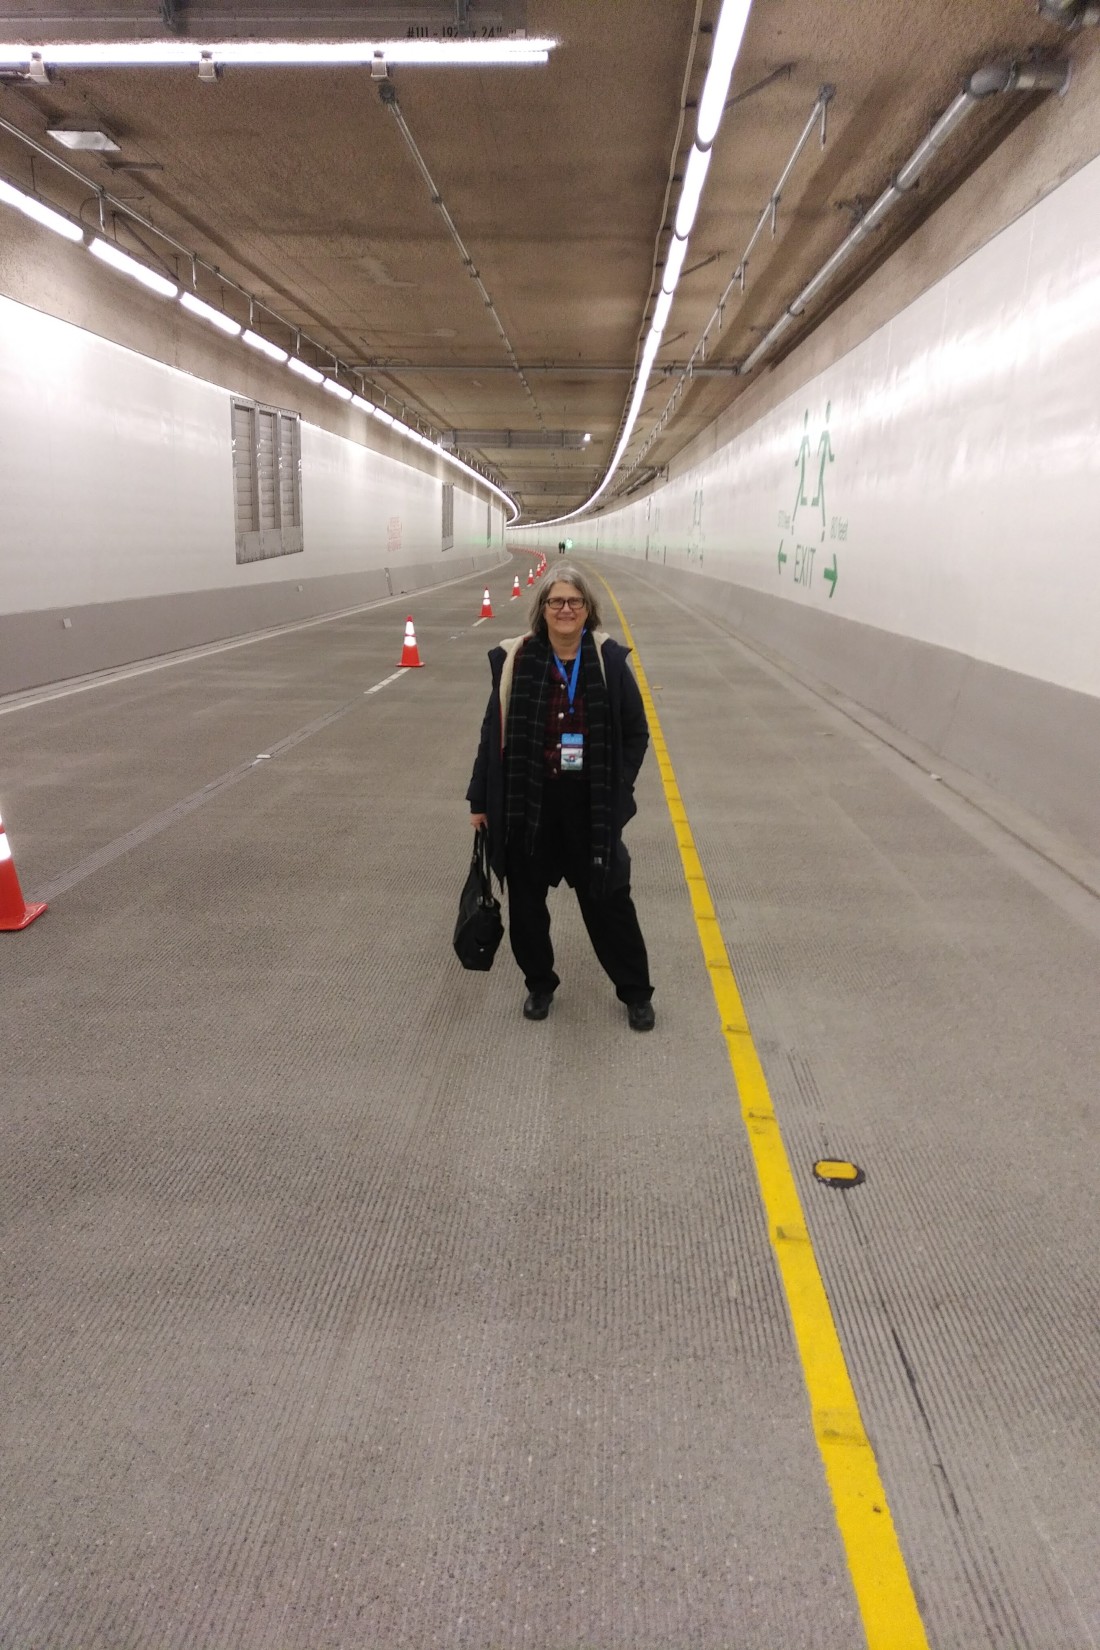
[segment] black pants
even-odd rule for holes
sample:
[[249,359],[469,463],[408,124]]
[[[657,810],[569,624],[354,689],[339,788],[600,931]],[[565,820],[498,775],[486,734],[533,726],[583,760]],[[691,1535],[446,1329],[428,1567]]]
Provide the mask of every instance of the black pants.
[[621,846],[613,890],[602,898],[594,898],[589,889],[587,806],[579,781],[565,778],[547,783],[542,821],[534,855],[525,854],[521,845],[509,845],[507,864],[509,942],[530,992],[553,992],[561,982],[555,970],[547,897],[549,887],[564,877],[574,886],[584,923],[598,960],[614,984],[618,998],[625,1003],[649,1001],[654,991],[649,977],[647,952],[629,887],[629,857]]

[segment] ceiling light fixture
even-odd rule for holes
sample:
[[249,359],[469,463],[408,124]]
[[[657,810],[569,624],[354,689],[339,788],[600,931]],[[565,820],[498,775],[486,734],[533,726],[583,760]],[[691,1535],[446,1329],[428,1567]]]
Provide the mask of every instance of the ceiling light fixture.
[[752,0],[727,0],[722,9],[712,39],[711,59],[698,107],[696,141],[700,147],[709,147],[717,133],[728,96],[733,70],[743,38]]
[[288,352],[275,345],[261,335],[250,329],[245,329],[241,335],[241,341],[265,356],[281,364],[286,363],[288,359]]
[[92,254],[118,271],[128,276],[154,293],[167,298],[176,298],[179,293],[178,285],[164,276],[150,269],[118,248],[115,244],[97,237],[89,244]]
[[180,296],[180,302],[183,307],[219,330],[228,336],[238,337],[242,330],[241,324],[223,312],[206,303],[189,292],[183,291]]
[[671,239],[666,259],[662,282],[663,290],[670,294],[674,292],[682,270],[688,246],[688,240],[675,235]]
[[46,134],[60,145],[71,150],[109,152],[119,152],[121,146],[102,129],[94,128],[79,128],[63,126],[49,126]]
[[231,66],[369,66],[380,56],[387,65],[442,66],[538,65],[547,63],[556,40],[519,38],[502,40],[297,41],[250,41],[192,42],[183,40],[58,43],[31,47],[23,43],[0,42],[0,67],[30,73],[34,64],[41,73],[51,68],[142,67],[195,67],[206,80],[214,69]]
[[288,368],[299,376],[316,385],[324,383],[324,374],[298,357],[292,355],[287,362]]
[[334,379],[322,376],[322,386],[326,391],[343,400],[350,402],[352,398],[352,391]]
[[655,306],[652,321],[653,331],[663,334],[664,328],[667,322],[672,303],[673,293],[662,289]]
[[82,228],[60,213],[47,206],[35,197],[27,195],[0,179],[0,201],[14,208],[41,225],[75,243],[83,240],[84,234]]
[[675,221],[675,236],[685,239],[691,234],[710,162],[712,149],[700,149],[697,145],[693,145],[684,174]]

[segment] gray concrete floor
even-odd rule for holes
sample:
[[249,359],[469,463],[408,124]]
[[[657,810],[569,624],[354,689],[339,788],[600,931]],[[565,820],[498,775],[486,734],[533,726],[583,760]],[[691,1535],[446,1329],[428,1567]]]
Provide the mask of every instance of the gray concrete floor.
[[[522,626],[505,568],[489,579],[499,617],[478,626],[481,580],[417,596],[412,606],[424,667],[368,695],[398,664],[406,606],[392,605],[0,713],[0,799],[25,893],[50,897],[50,912],[22,935],[0,935],[0,1371],[0,1643],[6,1650],[492,1646],[848,1648],[864,1642],[730,1071],[655,762],[647,760],[630,835],[638,903],[658,985],[656,1033],[633,1035],[591,953],[567,889],[554,906],[563,987],[545,1025],[521,1020],[522,982],[505,950],[488,977],[463,974],[449,942],[470,837],[463,797],[488,684],[485,649]],[[1100,1041],[1100,917],[1082,890],[848,717],[608,560],[649,681],[802,1196],[807,1221],[928,1634],[936,1650],[1080,1650],[1100,1643],[1097,1537],[1100,1206],[1095,1187]],[[844,1194],[815,1182],[811,1164],[824,1155],[854,1158],[867,1181]]]

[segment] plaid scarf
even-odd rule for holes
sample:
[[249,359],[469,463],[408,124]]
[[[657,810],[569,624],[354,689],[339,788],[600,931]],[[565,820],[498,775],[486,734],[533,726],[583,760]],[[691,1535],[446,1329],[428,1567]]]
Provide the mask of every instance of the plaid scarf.
[[[505,808],[507,837],[513,841],[522,837],[525,854],[534,855],[542,811],[545,729],[551,673],[555,668],[549,644],[534,636],[525,642],[515,657],[505,734],[506,783]],[[610,756],[609,697],[595,642],[587,632],[582,638],[581,662],[587,723],[585,765],[588,776],[591,888],[594,895],[603,892],[610,869],[612,849],[612,819],[610,801]]]

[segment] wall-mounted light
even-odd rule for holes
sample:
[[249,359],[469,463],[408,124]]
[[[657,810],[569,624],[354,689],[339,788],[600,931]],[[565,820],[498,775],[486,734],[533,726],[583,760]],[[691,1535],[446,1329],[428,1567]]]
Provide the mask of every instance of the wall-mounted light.
[[352,398],[352,392],[334,379],[322,376],[322,388],[338,398],[350,402]]
[[99,259],[158,295],[168,298],[176,298],[179,293],[178,285],[164,276],[150,269],[121,250],[111,242],[96,237],[90,244],[90,251]]
[[190,312],[216,328],[228,336],[235,337],[239,336],[242,330],[241,324],[223,312],[206,303],[188,291],[183,291],[180,296],[180,304]]
[[82,228],[60,213],[47,206],[36,198],[25,194],[4,181],[0,179],[0,200],[41,225],[75,243],[83,240],[84,232]]
[[299,357],[291,356],[287,363],[288,369],[315,385],[324,383],[324,375],[320,371],[308,364]]
[[241,335],[241,340],[255,350],[280,364],[287,362],[289,353],[275,345],[261,335],[250,329],[245,329]]

